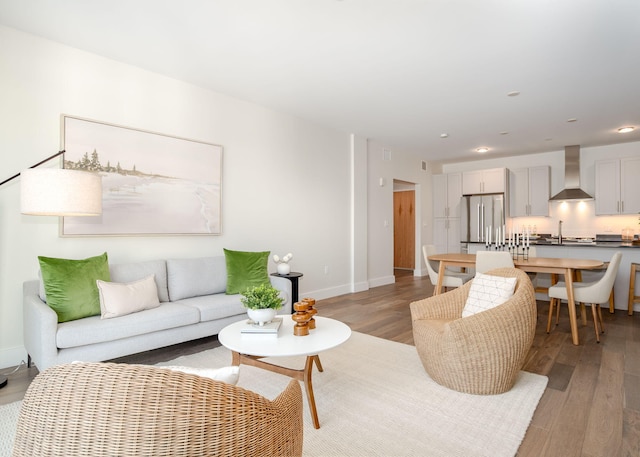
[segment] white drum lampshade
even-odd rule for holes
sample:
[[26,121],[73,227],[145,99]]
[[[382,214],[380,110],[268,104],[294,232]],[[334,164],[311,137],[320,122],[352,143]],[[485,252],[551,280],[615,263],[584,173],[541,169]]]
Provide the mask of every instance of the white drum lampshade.
[[31,168],[21,172],[21,213],[29,215],[78,216],[99,216],[102,212],[102,186],[100,174],[83,171],[53,168]]

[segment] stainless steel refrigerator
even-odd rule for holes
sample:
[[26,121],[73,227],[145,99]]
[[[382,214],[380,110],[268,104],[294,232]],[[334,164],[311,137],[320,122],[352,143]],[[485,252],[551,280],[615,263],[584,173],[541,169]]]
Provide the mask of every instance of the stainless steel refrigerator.
[[505,198],[503,193],[498,194],[468,195],[462,197],[461,206],[461,234],[462,252],[468,252],[468,243],[476,242],[483,243],[487,242],[487,230],[491,229],[492,233],[491,237],[493,242],[495,242],[496,230],[498,228],[502,229],[505,223]]

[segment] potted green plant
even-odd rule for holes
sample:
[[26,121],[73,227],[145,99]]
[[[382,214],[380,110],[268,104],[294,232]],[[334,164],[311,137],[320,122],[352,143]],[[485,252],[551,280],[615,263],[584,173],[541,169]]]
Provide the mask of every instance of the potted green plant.
[[255,323],[262,326],[266,323],[270,322],[275,318],[277,310],[281,308],[285,300],[280,296],[280,292],[269,284],[263,284],[246,290],[242,293],[241,302],[247,309],[248,317]]

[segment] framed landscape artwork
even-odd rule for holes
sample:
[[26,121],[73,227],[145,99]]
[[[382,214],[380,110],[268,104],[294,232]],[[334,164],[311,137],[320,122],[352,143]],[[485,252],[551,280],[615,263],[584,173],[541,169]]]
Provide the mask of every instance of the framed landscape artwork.
[[221,233],[221,194],[222,146],[63,115],[62,120],[62,134],[64,154],[64,168],[83,170],[101,174],[103,190],[103,214],[96,217],[62,217],[61,236],[160,235],[216,235]]

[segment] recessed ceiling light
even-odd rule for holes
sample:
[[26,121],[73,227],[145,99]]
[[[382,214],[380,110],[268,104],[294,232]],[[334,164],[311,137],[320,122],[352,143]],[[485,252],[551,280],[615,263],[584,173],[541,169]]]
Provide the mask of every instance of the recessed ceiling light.
[[501,135],[506,135],[510,132],[506,131],[502,131],[498,133]]
[[481,153],[485,153],[489,151],[489,148],[487,147],[480,147],[476,149],[476,152]]
[[449,135],[447,133],[443,133],[439,135],[441,136],[439,137],[444,138],[448,138]]
[[507,93],[507,96],[512,97],[514,97],[520,95],[520,91],[511,91]]
[[570,118],[566,121],[569,122],[576,122],[577,120],[577,118]]
[[618,129],[618,133],[627,133],[632,131],[636,128],[632,126],[626,126],[628,127],[623,127]]

